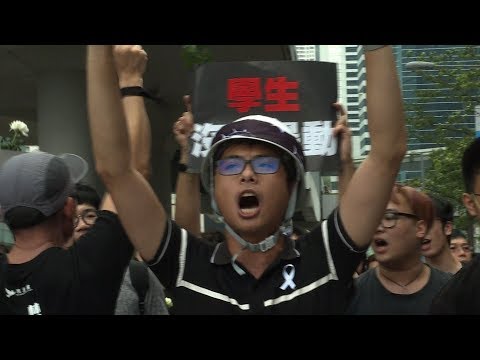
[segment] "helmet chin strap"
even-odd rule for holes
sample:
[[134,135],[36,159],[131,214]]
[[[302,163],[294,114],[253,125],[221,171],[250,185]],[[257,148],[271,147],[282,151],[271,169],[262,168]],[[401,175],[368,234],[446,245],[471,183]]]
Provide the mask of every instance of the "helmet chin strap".
[[[226,229],[238,243],[242,246],[242,250],[244,249],[248,249],[253,252],[265,252],[272,248],[277,243],[280,232],[281,233],[287,236],[291,235],[292,229],[292,224],[291,220],[283,222],[281,227],[273,234],[269,236],[265,239],[259,243],[254,244],[246,241],[231,228],[225,221],[224,217],[216,210],[215,215],[217,221],[224,223]],[[215,200],[212,200],[212,207],[216,208]]]
[[[231,261],[232,266],[237,273],[242,276],[245,275],[245,271],[236,264],[236,260],[241,253],[246,249],[248,249],[253,252],[265,252],[275,246],[278,241],[280,233],[286,236],[290,236],[292,232],[292,223],[291,219],[287,221],[284,221],[280,227],[275,233],[271,235],[261,242],[254,244],[246,241],[239,236],[228,224],[224,222],[226,229],[234,238],[238,242],[242,245],[242,249],[232,256]],[[223,216],[219,218],[223,220]]]
[[280,228],[273,234],[269,236],[259,243],[251,243],[246,241],[242,238],[225,222],[225,227],[226,229],[244,249],[248,249],[253,252],[265,252],[272,248],[277,243],[279,234],[280,232]]
[[241,250],[236,253],[232,256],[231,261],[232,266],[237,273],[241,276],[245,275],[245,271],[236,264],[236,260],[241,253],[247,248],[253,252],[258,252],[260,251],[265,252],[272,248],[277,242],[280,229],[270,236],[261,242],[256,244],[250,243],[246,241],[237,234],[225,221],[224,217],[221,216],[215,201],[212,196],[211,205],[214,210],[215,214],[216,221],[224,223],[226,229],[238,243],[242,245]]

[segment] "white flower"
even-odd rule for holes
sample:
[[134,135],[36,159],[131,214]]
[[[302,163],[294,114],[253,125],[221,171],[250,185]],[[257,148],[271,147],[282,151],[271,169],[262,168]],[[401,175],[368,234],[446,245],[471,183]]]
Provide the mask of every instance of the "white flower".
[[10,123],[10,131],[17,131],[21,133],[24,137],[28,137],[29,129],[27,125],[24,122],[16,120]]
[[165,302],[167,306],[168,308],[169,306],[169,308],[173,306],[173,302],[172,302],[171,298],[167,297],[165,298]]

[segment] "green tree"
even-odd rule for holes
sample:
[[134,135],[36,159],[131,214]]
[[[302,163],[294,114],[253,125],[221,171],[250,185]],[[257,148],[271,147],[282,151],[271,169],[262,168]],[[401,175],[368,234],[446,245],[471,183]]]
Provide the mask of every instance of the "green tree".
[[[472,124],[475,113],[475,106],[480,105],[479,97],[480,91],[480,46],[467,46],[459,48],[454,48],[441,52],[424,53],[416,60],[431,62],[436,65],[431,69],[422,69],[414,70],[419,76],[420,84],[427,84],[423,88],[419,85],[414,103],[406,101],[407,123],[412,140],[411,145],[419,142],[432,144],[432,147],[440,147],[430,154],[431,167],[426,170],[423,186],[424,191],[435,193],[451,201],[454,205],[459,216],[455,226],[469,231],[471,222],[466,213],[461,198],[464,187],[461,171],[461,160],[464,149],[474,139],[474,130]],[[434,111],[440,106],[452,106],[448,116],[443,118],[435,117]],[[410,185],[419,186],[420,181],[410,181]],[[475,63],[479,67],[472,67]]]
[[468,230],[472,223],[463,205],[462,199],[462,195],[464,191],[464,186],[461,168],[461,160],[464,150],[473,139],[473,136],[469,135],[464,138],[449,142],[446,148],[436,150],[431,153],[430,158],[432,164],[431,168],[427,170],[426,177],[424,183],[424,190],[435,193],[450,201],[455,207],[458,217],[455,221],[455,226],[461,229]]
[[182,45],[182,56],[186,65],[188,69],[193,69],[197,66],[212,61],[212,55],[209,48],[204,45]]

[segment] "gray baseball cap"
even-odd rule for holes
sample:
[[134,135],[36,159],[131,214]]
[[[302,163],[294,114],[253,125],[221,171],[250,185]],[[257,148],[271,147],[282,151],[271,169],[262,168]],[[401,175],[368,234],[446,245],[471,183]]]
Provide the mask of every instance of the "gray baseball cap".
[[74,189],[74,184],[81,180],[88,171],[88,163],[82,158],[73,154],[64,154],[57,156],[43,152],[31,152],[14,156],[7,160],[0,169],[0,205],[3,214],[17,207],[25,207],[38,210],[47,217],[59,211],[64,205],[66,200],[72,193]]

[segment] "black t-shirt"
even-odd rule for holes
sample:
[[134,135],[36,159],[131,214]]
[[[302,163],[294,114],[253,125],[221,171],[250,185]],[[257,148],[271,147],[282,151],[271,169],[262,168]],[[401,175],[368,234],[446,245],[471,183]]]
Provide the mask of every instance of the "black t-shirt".
[[58,247],[52,247],[44,251],[32,260],[22,264],[4,264],[0,270],[1,290],[5,293],[0,295],[0,313],[7,314],[41,315],[70,314],[74,315],[81,314],[113,314],[123,276],[132,254],[133,249],[116,215],[107,211],[100,211],[99,216],[94,226],[68,250]]
[[430,276],[426,285],[418,291],[412,294],[396,294],[389,291],[381,284],[376,274],[376,269],[370,269],[355,280],[355,294],[350,305],[347,313],[355,315],[425,315],[429,313],[430,306],[433,298],[447,282],[451,278],[451,273],[446,273],[434,268],[430,267]]
[[441,315],[456,314],[467,315],[480,314],[480,256],[475,256],[471,261],[463,266],[450,280],[434,299],[432,303],[431,314]]
[[155,258],[148,264],[165,287],[171,291],[173,298],[172,314],[336,314],[345,312],[348,295],[351,288],[352,275],[363,254],[355,246],[344,230],[337,209],[321,225],[297,241],[287,241],[283,252],[258,280],[254,277],[239,263],[234,263],[242,270],[236,271],[231,262],[231,256],[224,242],[214,246],[206,244],[177,226],[174,222],[168,221],[164,238]]

